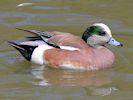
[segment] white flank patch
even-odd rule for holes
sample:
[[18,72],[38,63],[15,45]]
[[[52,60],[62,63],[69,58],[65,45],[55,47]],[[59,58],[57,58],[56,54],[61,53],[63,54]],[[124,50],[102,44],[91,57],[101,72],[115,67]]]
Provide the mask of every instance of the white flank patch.
[[98,68],[93,66],[83,67],[85,66],[74,66],[73,64],[67,63],[65,63],[60,66],[62,67],[60,68],[65,69],[78,70],[87,71],[85,70],[90,71],[98,70]]
[[107,32],[110,36],[111,38],[112,36],[111,31],[108,26],[103,23],[96,23],[92,25],[97,26],[99,26],[103,28],[104,30],[105,32],[106,30],[106,34]]
[[73,47],[67,46],[60,46],[61,49],[73,51],[75,50],[79,50],[81,49]]
[[86,70],[86,68],[78,66],[74,66],[73,64],[65,63],[61,65],[61,68],[63,69],[67,69],[80,70]]
[[54,48],[53,47],[46,45],[40,45],[36,48],[35,49],[32,54],[31,61],[37,64],[43,65],[41,64],[47,64],[47,62],[44,58],[43,56],[46,50],[50,49]]

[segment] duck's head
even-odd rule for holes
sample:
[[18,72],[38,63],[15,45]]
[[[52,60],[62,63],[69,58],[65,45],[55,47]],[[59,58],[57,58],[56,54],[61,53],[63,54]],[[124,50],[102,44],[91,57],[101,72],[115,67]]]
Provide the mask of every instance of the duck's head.
[[86,29],[86,30],[83,34],[82,39],[90,45],[94,47],[101,46],[105,46],[103,45],[108,44],[116,46],[123,46],[120,42],[116,41],[112,36],[111,31],[108,26],[102,23],[96,23],[94,24]]

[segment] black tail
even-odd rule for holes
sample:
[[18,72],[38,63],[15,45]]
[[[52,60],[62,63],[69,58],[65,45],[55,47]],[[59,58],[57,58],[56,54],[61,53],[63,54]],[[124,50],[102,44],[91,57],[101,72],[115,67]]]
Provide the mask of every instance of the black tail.
[[29,61],[31,60],[31,57],[34,50],[37,46],[33,46],[20,44],[14,42],[8,41],[9,44],[13,47],[17,49],[25,58],[26,59]]

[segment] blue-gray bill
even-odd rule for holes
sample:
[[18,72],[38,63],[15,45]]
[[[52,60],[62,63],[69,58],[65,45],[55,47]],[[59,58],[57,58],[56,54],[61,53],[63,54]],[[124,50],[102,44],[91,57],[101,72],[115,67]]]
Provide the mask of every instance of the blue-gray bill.
[[114,46],[121,46],[122,48],[123,44],[117,41],[113,38],[110,38],[110,39],[107,43]]

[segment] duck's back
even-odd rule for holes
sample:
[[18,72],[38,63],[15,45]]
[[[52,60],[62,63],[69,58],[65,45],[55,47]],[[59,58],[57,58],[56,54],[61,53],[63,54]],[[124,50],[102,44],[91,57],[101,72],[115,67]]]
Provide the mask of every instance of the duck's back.
[[79,37],[69,33],[55,32],[49,32],[54,35],[52,37],[48,39],[48,42],[53,43],[58,45],[67,46],[73,47],[81,49],[81,48],[85,48],[84,49],[88,47],[87,43],[86,43]]

